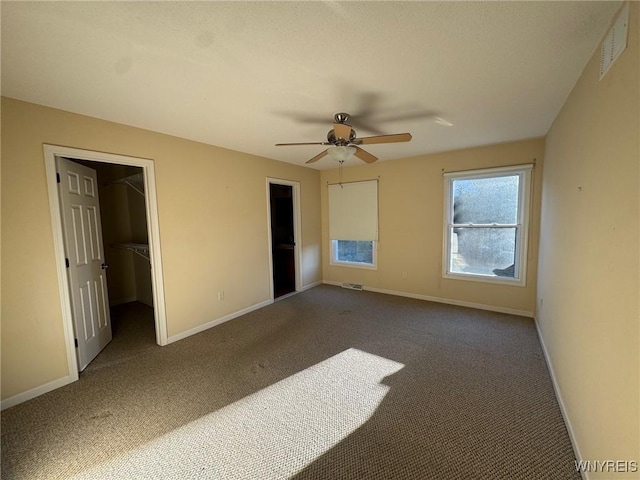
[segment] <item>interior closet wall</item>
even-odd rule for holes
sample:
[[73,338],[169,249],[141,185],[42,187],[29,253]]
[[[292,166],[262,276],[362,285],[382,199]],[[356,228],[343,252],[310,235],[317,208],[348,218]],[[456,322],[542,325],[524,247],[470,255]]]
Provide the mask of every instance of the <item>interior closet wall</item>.
[[[129,212],[130,230],[130,242],[142,244],[149,244],[148,235],[146,214],[145,199],[144,195],[129,187],[126,187]],[[147,259],[133,253],[121,251],[121,253],[125,253],[132,257],[135,278],[136,296],[136,300],[149,306],[153,306],[153,298],[151,278],[150,263]],[[121,189],[124,185],[117,185]]]

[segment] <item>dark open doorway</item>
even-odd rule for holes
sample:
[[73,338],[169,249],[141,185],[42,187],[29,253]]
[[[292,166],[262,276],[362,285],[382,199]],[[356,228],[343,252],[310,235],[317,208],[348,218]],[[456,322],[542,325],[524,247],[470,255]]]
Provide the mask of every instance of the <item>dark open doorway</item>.
[[270,203],[271,239],[272,251],[274,299],[296,291],[295,252],[294,214],[293,199],[293,186],[269,183]]

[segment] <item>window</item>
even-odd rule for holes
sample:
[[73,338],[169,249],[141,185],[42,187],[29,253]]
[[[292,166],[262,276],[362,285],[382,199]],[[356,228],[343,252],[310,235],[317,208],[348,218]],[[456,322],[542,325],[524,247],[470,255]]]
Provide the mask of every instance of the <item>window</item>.
[[336,265],[366,268],[376,268],[376,246],[378,230],[378,180],[366,181],[328,185],[329,215],[329,235],[331,247],[331,264]]
[[350,266],[371,267],[375,267],[375,242],[371,241],[332,240],[331,245],[331,263],[336,264],[344,264]]
[[531,165],[464,172],[445,173],[445,206],[444,277],[521,285],[525,286],[527,237]]

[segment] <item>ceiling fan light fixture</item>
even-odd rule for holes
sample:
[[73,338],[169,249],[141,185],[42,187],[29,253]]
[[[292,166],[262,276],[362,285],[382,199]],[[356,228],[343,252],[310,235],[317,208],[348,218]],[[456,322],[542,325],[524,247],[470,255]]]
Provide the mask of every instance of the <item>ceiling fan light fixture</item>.
[[335,160],[339,162],[343,162],[347,160],[356,152],[356,148],[351,146],[332,146],[327,149],[327,153]]

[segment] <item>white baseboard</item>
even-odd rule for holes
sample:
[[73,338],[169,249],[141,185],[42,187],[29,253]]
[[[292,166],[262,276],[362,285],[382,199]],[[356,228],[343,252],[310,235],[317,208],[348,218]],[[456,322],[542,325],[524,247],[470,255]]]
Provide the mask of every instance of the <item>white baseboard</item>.
[[76,380],[68,376],[66,376],[37,387],[1,401],[1,405],[0,409],[3,410],[27,401],[61,387],[73,382]]
[[167,344],[169,344],[183,339],[206,330],[243,315],[272,304],[273,300],[270,299],[241,310],[224,316],[206,323],[183,332],[172,336],[168,338]]
[[[0,408],[2,410],[6,409],[71,383],[76,380],[68,376],[44,384],[1,401]],[[167,344],[175,342],[218,325],[253,311],[264,307],[274,302],[270,299],[230,314],[173,336],[168,338]],[[317,281],[316,283],[303,287],[303,290],[310,289],[322,283]],[[129,303],[138,300],[134,299],[121,301],[123,303]]]
[[[367,291],[423,300],[478,309],[533,318],[535,314],[531,311],[528,311],[495,306],[438,297],[435,297],[419,294],[369,287],[364,285],[363,289]],[[322,283],[337,286],[341,286],[343,282],[329,281],[324,280]]]
[[[11,407],[71,383],[76,380],[68,376],[44,384],[1,401],[0,409],[4,410]],[[173,336],[169,337],[167,344],[172,343],[201,332],[230,320],[272,304],[273,300],[269,299],[236,312],[227,315]],[[321,281],[304,286],[301,291],[304,291],[322,284]],[[134,298],[130,300],[126,299],[116,304],[123,304],[138,301]],[[115,303],[110,306],[115,306]]]
[[321,281],[318,281],[302,287],[300,291],[300,292],[305,291],[323,284],[323,281],[319,280]]
[[[259,309],[274,303],[274,301],[270,299],[246,308],[242,310],[232,313],[204,324],[168,338],[167,344],[175,342],[213,327],[243,315]],[[302,287],[300,291],[291,293],[291,295],[313,288],[322,284],[322,281],[318,281]]]
[[[537,334],[542,348],[543,353],[550,375],[555,394],[564,420],[577,461],[581,461],[583,458],[578,445],[566,407],[561,394],[561,391],[557,382],[552,362],[547,350],[539,325],[537,318],[534,317]],[[581,471],[581,473],[583,480],[589,480],[589,475],[587,471]]]

